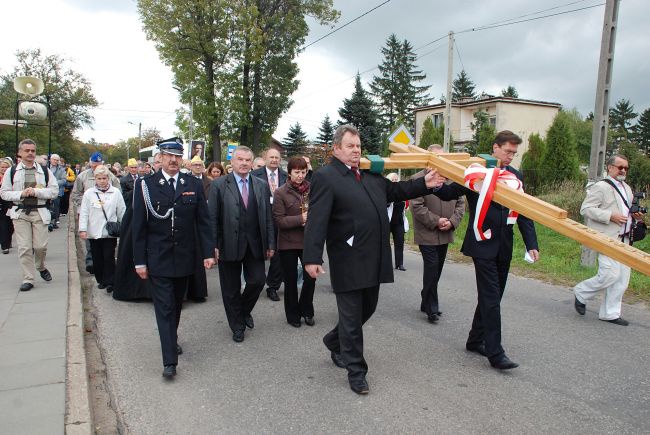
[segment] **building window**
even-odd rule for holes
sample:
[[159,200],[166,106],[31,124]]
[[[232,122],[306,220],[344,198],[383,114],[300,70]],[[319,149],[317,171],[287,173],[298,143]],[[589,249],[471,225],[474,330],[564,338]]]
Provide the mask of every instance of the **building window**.
[[490,116],[489,119],[489,123],[491,126],[496,128],[496,116]]
[[440,127],[443,123],[443,114],[441,113],[431,115],[434,127],[436,128]]

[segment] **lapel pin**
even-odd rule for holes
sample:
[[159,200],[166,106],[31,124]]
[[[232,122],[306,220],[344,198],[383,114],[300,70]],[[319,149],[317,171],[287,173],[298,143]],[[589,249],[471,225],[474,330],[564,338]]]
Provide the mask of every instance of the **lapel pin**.
[[180,182],[183,186],[185,184],[185,180],[182,178],[180,178]]
[[162,177],[159,181],[160,186],[161,185],[164,185],[165,183],[164,179]]

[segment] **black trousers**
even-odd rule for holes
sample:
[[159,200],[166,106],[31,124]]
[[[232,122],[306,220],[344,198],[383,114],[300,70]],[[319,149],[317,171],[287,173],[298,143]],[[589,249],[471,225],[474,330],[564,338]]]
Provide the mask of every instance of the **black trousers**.
[[94,269],[94,274],[98,284],[108,285],[112,286],[114,282],[116,264],[115,259],[115,252],[117,244],[117,238],[101,238],[99,239],[89,239]]
[[14,230],[13,222],[9,216],[6,216],[6,210],[0,210],[0,243],[1,249],[9,249],[12,244],[12,237]]
[[58,196],[53,200],[52,199],[51,214],[51,223],[52,225],[56,224],[56,221],[58,221],[60,216],[60,209],[61,201],[62,197]]
[[440,245],[419,245],[423,261],[423,288],[421,292],[422,301],[421,302],[421,308],[429,315],[435,314],[439,313],[438,284],[447,254],[448,244]]
[[404,237],[404,225],[402,221],[397,224],[390,224],[390,231],[393,237],[394,253],[395,262],[394,267],[403,266]]
[[69,203],[71,191],[67,189],[64,193],[63,197],[61,197],[60,206],[60,213],[62,214],[66,214],[67,216],[69,209]]
[[477,285],[478,301],[467,343],[469,345],[485,344],[486,352],[490,360],[499,360],[505,353],[501,343],[501,324],[500,305],[504,292],[509,271],[511,258],[497,258],[488,259],[473,258]]
[[371,287],[342,293],[336,293],[336,297],[339,316],[339,321],[335,328],[325,335],[323,341],[329,350],[340,353],[346,363],[349,380],[357,380],[365,377],[368,367],[363,355],[363,332],[362,327],[375,311],[377,306],[379,290],[379,285]]
[[[242,330],[245,329],[244,317],[251,313],[264,287],[265,274],[264,259],[259,259],[254,257],[249,246],[244,257],[241,261],[218,261],[221,291],[225,310],[229,325],[232,331]],[[246,285],[243,292],[241,292],[241,279],[242,267]]]
[[178,357],[176,348],[177,344],[177,331],[180,320],[183,300],[187,289],[188,277],[162,277],[149,274],[149,280],[155,312],[161,345],[162,353],[163,365],[177,365],[178,361]]
[[284,295],[284,305],[287,321],[291,323],[300,322],[302,317],[314,317],[313,299],[315,286],[315,279],[305,272],[303,266],[303,283],[299,298],[297,286],[297,275],[298,259],[302,264],[303,250],[294,249],[296,250],[279,250],[279,256],[283,273],[285,294]]
[[[270,260],[269,267],[266,276],[266,284],[269,288],[273,289],[278,290],[282,284],[283,280],[283,276],[282,265],[280,257],[277,253]],[[274,230],[276,242],[277,242],[278,232],[277,228],[274,224]]]

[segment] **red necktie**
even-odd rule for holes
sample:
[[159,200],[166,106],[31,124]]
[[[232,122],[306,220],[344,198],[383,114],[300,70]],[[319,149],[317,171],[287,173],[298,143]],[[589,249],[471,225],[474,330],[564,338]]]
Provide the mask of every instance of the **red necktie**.
[[353,166],[352,165],[351,170],[354,174],[357,181],[361,181],[361,176],[357,166]]

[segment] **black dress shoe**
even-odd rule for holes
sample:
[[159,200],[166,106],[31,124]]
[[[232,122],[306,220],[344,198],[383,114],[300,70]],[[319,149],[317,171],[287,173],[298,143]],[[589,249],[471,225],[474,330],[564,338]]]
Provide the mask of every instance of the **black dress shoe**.
[[331,352],[331,358],[335,365],[340,368],[346,368],[346,365],[340,353]]
[[474,352],[479,354],[485,357],[487,357],[486,349],[484,344],[473,345],[467,344],[466,343],[466,347],[467,351]]
[[162,376],[167,379],[173,379],[176,375],[176,366],[174,365],[165,365],[163,371]]
[[45,269],[41,271],[38,272],[43,280],[48,281],[48,282],[52,280],[52,276],[49,270]]
[[351,380],[349,381],[350,385],[350,388],[356,393],[360,395],[365,395],[369,393],[369,387],[367,381],[364,379],[361,379],[357,380]]
[[504,355],[499,359],[494,361],[490,361],[491,366],[497,369],[502,370],[507,370],[516,368],[520,365],[512,361],[506,356]]
[[108,293],[112,293],[113,289],[113,286],[111,285],[107,285],[106,288],[106,292]]
[[438,318],[437,314],[431,314],[427,316],[429,323],[435,324],[438,322],[439,318]]
[[98,289],[105,289],[107,286],[104,284],[98,284]]
[[29,283],[24,283],[19,287],[20,291],[28,291],[32,289],[34,287],[33,284]]
[[176,349],[176,351],[177,355],[181,355],[183,354],[183,350],[181,346],[177,344]]
[[245,316],[244,321],[245,325],[250,329],[253,329],[254,327],[254,321],[251,315],[250,314]]
[[275,301],[280,301],[280,298],[277,293],[277,289],[269,288],[267,290],[267,296],[270,300]]
[[396,270],[404,271],[408,270],[402,265],[400,265],[396,267]]
[[88,274],[94,275],[94,266],[92,265],[86,265],[85,269]]
[[294,322],[288,321],[288,325],[289,324],[294,327],[297,328],[301,327],[301,323],[300,321]]
[[8,254],[9,253],[9,249],[2,249],[2,253],[4,254]]
[[420,307],[420,311],[422,312],[426,312],[425,308],[423,304],[421,304]]
[[586,309],[586,304],[582,303],[575,297],[574,304],[575,309],[578,314],[583,315],[585,315]]
[[204,297],[195,297],[197,298],[192,298],[192,301],[196,303],[202,303],[206,302],[206,298]]
[[245,341],[244,340],[244,330],[237,330],[233,332],[232,340],[238,343]]
[[312,317],[305,317],[305,324],[309,326],[314,326],[315,324],[314,318]]
[[[610,323],[616,324],[622,326],[628,326],[629,324],[630,323],[626,320],[620,317],[619,318],[610,320],[604,320]],[[600,319],[603,320],[605,319]]]

